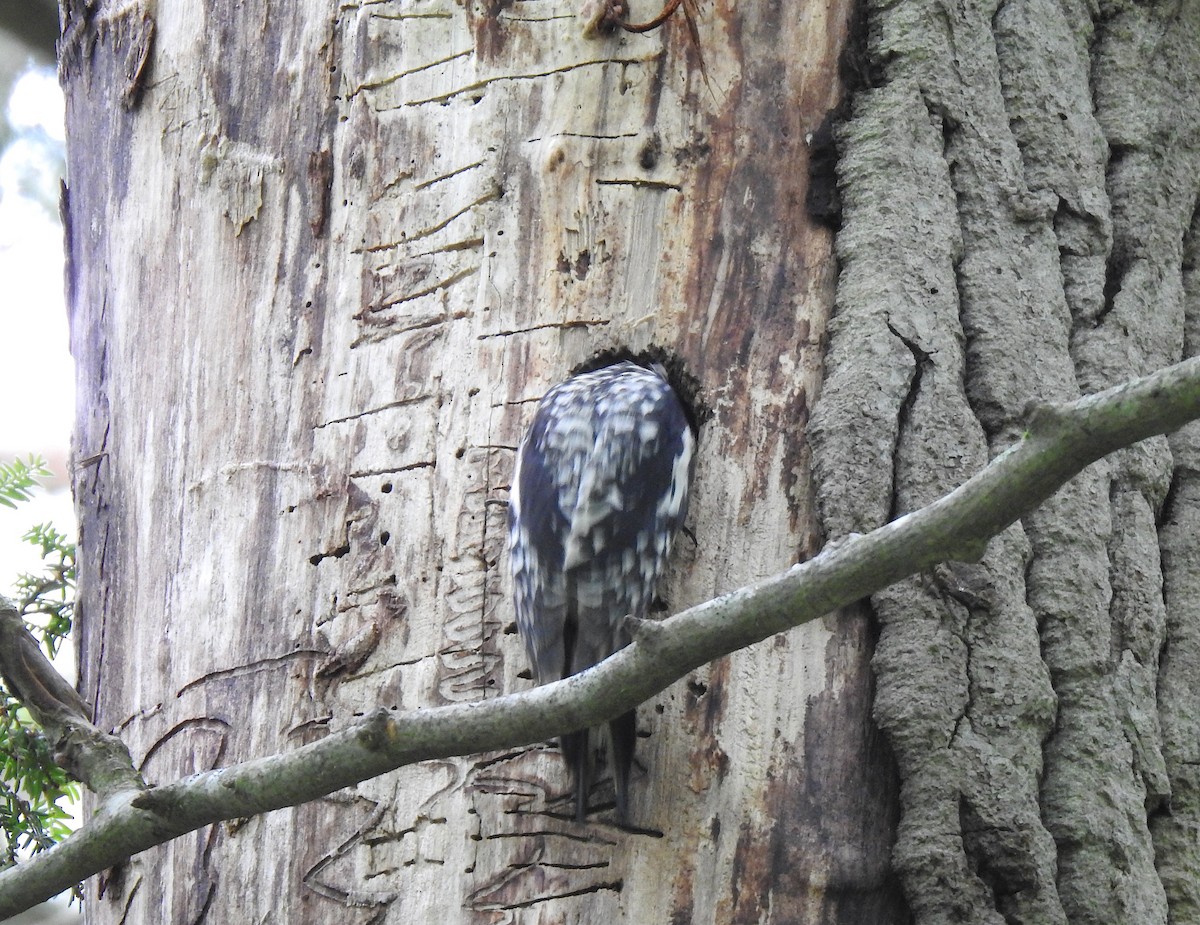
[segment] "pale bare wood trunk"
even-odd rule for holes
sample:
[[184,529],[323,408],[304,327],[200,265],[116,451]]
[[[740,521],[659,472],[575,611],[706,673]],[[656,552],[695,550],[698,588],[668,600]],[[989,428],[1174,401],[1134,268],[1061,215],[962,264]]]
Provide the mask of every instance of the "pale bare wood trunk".
[[[505,498],[513,449],[542,391],[599,350],[660,348],[680,361],[705,417],[691,526],[664,597],[674,609],[780,570],[817,549],[803,427],[820,379],[823,321],[832,301],[831,235],[806,218],[807,143],[839,96],[835,64],[847,17],[845,6],[700,4],[698,49],[679,18],[651,36],[585,39],[570,2],[263,3],[68,5],[64,60],[71,143],[69,217],[74,350],[81,368],[76,491],[82,520],[81,599],[84,688],[102,724],[120,729],[153,781],[309,742],[377,704],[405,709],[494,696],[527,685],[503,568]],[[863,616],[794,633],[717,663],[642,708],[631,832],[599,813],[583,828],[568,820],[566,775],[550,746],[421,765],[298,809],[205,830],[140,856],[89,894],[89,916],[96,921],[888,921],[896,902],[886,866],[893,822],[890,757],[869,723],[871,630]]]

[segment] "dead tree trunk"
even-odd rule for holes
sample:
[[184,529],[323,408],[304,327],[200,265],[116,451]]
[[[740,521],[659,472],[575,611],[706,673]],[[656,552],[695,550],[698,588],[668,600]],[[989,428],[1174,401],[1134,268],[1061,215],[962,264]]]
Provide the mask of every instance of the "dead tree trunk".
[[[806,216],[808,143],[840,96],[836,68],[847,8],[706,5],[696,11],[698,45],[680,16],[650,35],[586,38],[571,4],[418,2],[361,4],[68,4],[62,64],[69,98],[71,300],[81,399],[77,439],[84,685],[102,723],[120,730],[150,779],[161,780],[309,741],[377,704],[407,709],[490,696],[528,684],[503,576],[505,501],[514,447],[544,389],[602,350],[659,351],[676,360],[704,417],[692,529],[664,595],[674,609],[780,570],[817,549],[803,427],[820,379],[823,327],[836,276],[829,233]],[[870,728],[869,623],[860,616],[797,632],[719,663],[642,708],[630,832],[598,813],[582,828],[569,819],[566,776],[551,746],[417,766],[299,809],[206,830],[140,856],[89,893],[92,920],[519,921],[883,921],[896,893],[887,878],[894,801],[888,752]]]

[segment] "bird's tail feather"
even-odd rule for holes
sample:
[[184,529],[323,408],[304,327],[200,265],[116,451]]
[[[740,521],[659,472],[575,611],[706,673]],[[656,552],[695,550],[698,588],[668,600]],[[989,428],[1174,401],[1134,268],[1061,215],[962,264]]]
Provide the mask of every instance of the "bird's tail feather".
[[587,799],[591,782],[591,759],[589,739],[589,731],[585,729],[563,735],[561,739],[561,749],[574,781],[575,809],[576,820],[582,822],[586,819]]
[[[628,803],[629,787],[636,737],[636,712],[629,711],[608,724],[608,752],[615,793],[618,820],[623,824],[629,822]],[[560,746],[573,780],[576,821],[585,822],[593,771],[593,756],[590,730],[581,730],[561,736]]]
[[628,794],[636,734],[636,718],[635,711],[629,711],[609,723],[609,741],[610,756],[616,800],[618,819],[622,824],[628,823]]

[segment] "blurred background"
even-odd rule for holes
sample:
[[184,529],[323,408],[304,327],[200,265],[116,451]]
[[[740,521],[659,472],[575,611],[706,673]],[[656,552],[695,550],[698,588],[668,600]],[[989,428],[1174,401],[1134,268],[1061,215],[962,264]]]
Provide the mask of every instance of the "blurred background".
[[[12,595],[12,583],[19,572],[39,572],[38,550],[20,539],[31,526],[48,522],[74,536],[75,526],[67,470],[73,411],[74,373],[69,354],[64,300],[62,232],[58,212],[59,191],[65,168],[63,101],[56,76],[55,45],[58,33],[57,0],[0,0],[0,212],[0,462],[37,455],[47,460],[53,475],[32,500],[12,509],[0,506],[0,593]],[[69,908],[64,897],[10,920],[14,925],[78,923],[78,906]],[[70,659],[56,663],[74,681],[75,667]]]

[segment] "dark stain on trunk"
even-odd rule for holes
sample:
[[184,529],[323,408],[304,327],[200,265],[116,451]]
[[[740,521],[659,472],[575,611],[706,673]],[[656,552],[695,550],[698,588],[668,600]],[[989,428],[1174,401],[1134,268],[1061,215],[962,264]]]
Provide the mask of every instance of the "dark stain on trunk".
[[514,0],[481,0],[478,4],[467,2],[468,17],[475,40],[475,54],[480,62],[489,62],[497,60],[504,52],[507,42],[504,25],[501,21],[501,14],[512,7]]
[[[809,701],[804,747],[807,776],[799,780],[794,763],[769,789],[763,813],[777,821],[771,837],[773,910],[781,920],[831,923],[903,925],[912,919],[890,865],[890,855],[898,819],[898,775],[890,748],[870,717],[874,686],[869,664],[877,634],[865,609],[841,613],[825,651],[829,691]],[[815,897],[821,897],[820,909],[809,908]]]

